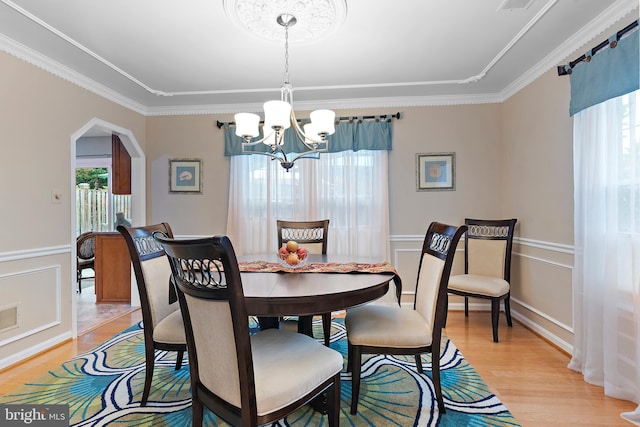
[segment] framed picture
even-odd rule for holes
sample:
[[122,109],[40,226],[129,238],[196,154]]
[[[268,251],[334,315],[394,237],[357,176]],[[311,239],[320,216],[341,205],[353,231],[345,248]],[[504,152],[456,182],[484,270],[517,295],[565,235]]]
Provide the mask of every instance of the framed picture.
[[416,155],[416,165],[417,191],[455,190],[455,153],[420,153]]
[[169,159],[169,193],[196,194],[202,194],[202,160],[198,159]]

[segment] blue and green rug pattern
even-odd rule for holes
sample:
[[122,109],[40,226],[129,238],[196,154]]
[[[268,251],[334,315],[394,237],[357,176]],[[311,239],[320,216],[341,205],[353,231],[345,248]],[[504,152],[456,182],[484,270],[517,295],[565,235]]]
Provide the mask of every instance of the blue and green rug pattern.
[[[70,404],[70,426],[191,426],[191,401],[188,362],[175,372],[175,353],[157,351],[153,383],[148,405],[141,408],[140,402],[144,381],[144,342],[141,324],[137,324],[110,339],[90,352],[78,356],[9,394],[0,397],[0,404]],[[341,392],[342,402],[341,426],[519,426],[508,410],[490,390],[450,340],[443,338],[441,361],[441,376],[446,412],[440,415],[435,404],[435,394],[430,371],[430,355],[423,355],[424,375],[417,372],[413,357],[375,355],[363,357],[361,390],[357,416],[350,415],[351,389],[350,373],[342,372]],[[328,426],[327,418],[309,407],[304,407],[284,419],[274,423],[273,427]],[[333,320],[331,347],[342,353],[346,359],[347,344],[343,318]],[[205,426],[228,426],[208,410],[205,414]],[[313,325],[321,338],[321,323]]]

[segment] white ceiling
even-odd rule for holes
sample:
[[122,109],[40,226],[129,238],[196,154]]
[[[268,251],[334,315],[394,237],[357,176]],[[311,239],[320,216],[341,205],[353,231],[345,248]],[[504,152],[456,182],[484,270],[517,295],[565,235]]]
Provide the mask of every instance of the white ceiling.
[[[313,107],[346,108],[500,102],[564,60],[585,43],[597,43],[638,18],[638,0],[534,0],[527,9],[502,10],[503,0],[348,0],[344,23],[325,38],[290,46],[290,80],[295,89],[296,108]],[[278,97],[284,74],[284,40],[269,41],[253,36],[236,25],[225,12],[222,0],[0,0],[0,48],[132,109],[148,115],[203,112],[221,113],[260,109],[261,102]]]

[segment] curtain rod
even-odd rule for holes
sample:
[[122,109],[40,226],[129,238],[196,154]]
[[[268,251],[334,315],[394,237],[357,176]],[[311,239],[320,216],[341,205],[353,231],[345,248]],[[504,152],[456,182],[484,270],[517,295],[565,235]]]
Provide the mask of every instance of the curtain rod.
[[[362,116],[354,116],[336,117],[335,121],[351,121],[356,120],[360,121],[364,119],[375,119],[379,120],[388,118],[389,121],[394,118],[396,119],[400,119],[400,112],[393,114],[368,115]],[[224,126],[235,125],[235,122],[220,122],[218,119],[216,124],[219,129]],[[264,123],[261,120],[260,123]]]
[[[567,65],[558,66],[557,71],[559,76],[569,75],[574,67],[579,63],[583,61],[589,62],[592,56],[602,49],[610,44],[610,40],[609,39],[602,42],[590,50],[590,55],[584,54],[578,58],[572,61],[568,65],[569,69],[567,71]],[[621,37],[632,30],[638,26],[638,19],[616,33],[616,40],[611,42],[611,47],[614,49]]]

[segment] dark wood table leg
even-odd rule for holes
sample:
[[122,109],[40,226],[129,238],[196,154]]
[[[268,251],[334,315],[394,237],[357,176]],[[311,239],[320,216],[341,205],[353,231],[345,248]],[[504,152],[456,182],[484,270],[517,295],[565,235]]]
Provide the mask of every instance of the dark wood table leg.
[[260,330],[273,329],[278,329],[279,327],[279,318],[277,317],[264,317],[258,316],[258,321],[260,329]]
[[304,334],[313,338],[313,331],[312,324],[313,316],[299,316],[298,319],[298,333],[300,333]]

